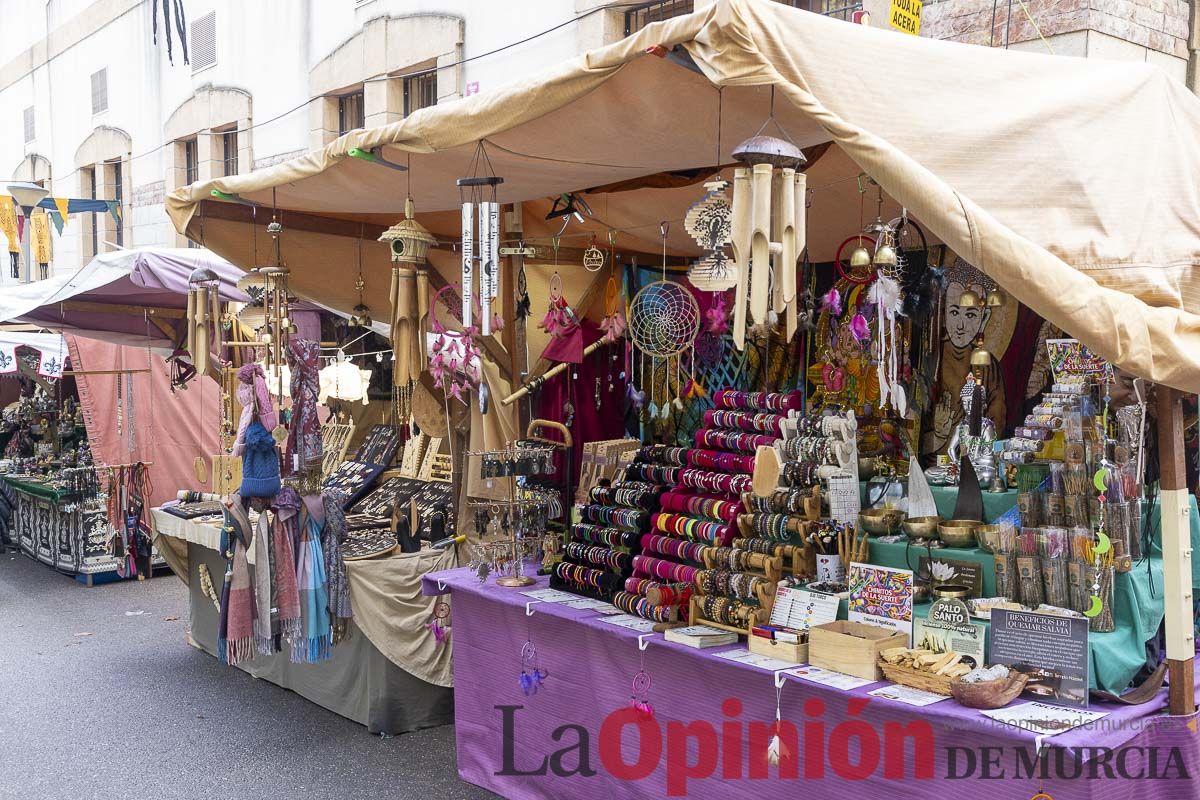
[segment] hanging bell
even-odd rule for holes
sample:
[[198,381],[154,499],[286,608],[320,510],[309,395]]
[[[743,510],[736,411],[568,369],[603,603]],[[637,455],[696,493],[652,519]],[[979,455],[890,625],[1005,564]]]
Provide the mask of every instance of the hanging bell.
[[873,262],[876,267],[894,267],[897,263],[897,255],[895,250],[891,245],[885,244],[876,249]]
[[986,300],[986,306],[994,308],[1004,306],[1007,301],[1007,296],[1001,289],[995,289],[988,293]]
[[850,266],[853,268],[859,268],[869,266],[872,260],[870,252],[864,247],[856,247],[851,253],[850,258]]
[[957,304],[960,308],[982,308],[984,304],[978,293],[970,289],[965,289],[961,294]]
[[993,357],[991,353],[983,347],[981,341],[970,355],[970,363],[972,367],[985,367],[990,366],[993,362]]

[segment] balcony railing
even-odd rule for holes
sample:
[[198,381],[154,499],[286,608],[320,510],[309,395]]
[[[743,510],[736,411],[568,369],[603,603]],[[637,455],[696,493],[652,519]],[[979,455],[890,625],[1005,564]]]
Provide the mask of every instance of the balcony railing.
[[[695,8],[695,0],[656,0],[625,10],[625,36],[630,35],[655,22],[661,21],[693,12]],[[863,9],[862,0],[774,0],[785,5],[851,22],[854,12]]]

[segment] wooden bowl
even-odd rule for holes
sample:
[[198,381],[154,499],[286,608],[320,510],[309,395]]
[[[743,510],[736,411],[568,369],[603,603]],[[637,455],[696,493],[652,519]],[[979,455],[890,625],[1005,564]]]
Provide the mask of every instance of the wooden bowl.
[[869,534],[877,536],[895,533],[900,528],[904,515],[901,511],[894,509],[873,508],[864,510],[859,513],[858,519],[860,528]]
[[974,546],[976,542],[975,530],[982,524],[980,522],[971,520],[950,520],[939,523],[938,530],[940,539],[946,546],[954,548],[969,548]]
[[1005,678],[985,682],[971,683],[963,681],[961,677],[953,678],[949,687],[953,698],[960,704],[966,707],[985,710],[1001,708],[1009,704],[1018,697],[1028,681],[1028,675],[1014,670]]
[[944,520],[939,516],[924,516],[922,517],[911,517],[903,521],[902,527],[910,539],[919,540],[934,539],[938,538],[938,525]]

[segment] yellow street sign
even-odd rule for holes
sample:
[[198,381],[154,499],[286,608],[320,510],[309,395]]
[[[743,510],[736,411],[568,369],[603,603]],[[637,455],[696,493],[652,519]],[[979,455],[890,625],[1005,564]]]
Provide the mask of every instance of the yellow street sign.
[[921,15],[923,4],[921,0],[891,0],[889,15],[889,23],[891,27],[904,33],[920,36]]

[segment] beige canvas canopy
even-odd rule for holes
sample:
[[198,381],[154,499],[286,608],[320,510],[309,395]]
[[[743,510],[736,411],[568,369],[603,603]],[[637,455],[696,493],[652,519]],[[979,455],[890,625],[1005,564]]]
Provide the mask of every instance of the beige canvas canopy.
[[[762,0],[723,0],[699,12],[648,27],[635,35],[498,90],[421,110],[401,122],[345,135],[324,148],[271,168],[184,187],[166,200],[174,226],[239,265],[268,263],[269,241],[261,230],[271,211],[211,200],[212,188],[282,210],[283,255],[298,293],[345,311],[358,301],[348,276],[362,253],[366,281],[387,286],[387,252],[373,238],[401,216],[407,193],[434,231],[453,237],[454,214],[460,200],[454,179],[470,174],[480,141],[503,183],[500,202],[542,202],[555,195],[668,172],[729,164],[734,145],[756,132],[771,113],[796,143],[806,148],[832,142],[844,157],[841,200],[831,188],[822,209],[821,180],[811,174],[813,243],[815,260],[832,257],[831,243],[854,231],[858,195],[851,179],[861,168],[949,247],[996,279],[1012,295],[1104,356],[1144,377],[1192,392],[1200,392],[1200,101],[1156,67],[1003,51],[909,37],[849,24]],[[602,226],[639,219],[643,228],[620,233],[618,247],[656,252],[659,220],[677,219],[700,192],[648,187],[589,200]],[[407,175],[348,156],[350,148],[380,149],[384,158],[411,166]],[[434,264],[449,277],[458,259],[447,248],[433,253]],[[669,235],[672,253],[693,253],[677,224]],[[655,44],[676,49],[670,58],[645,53]]]

